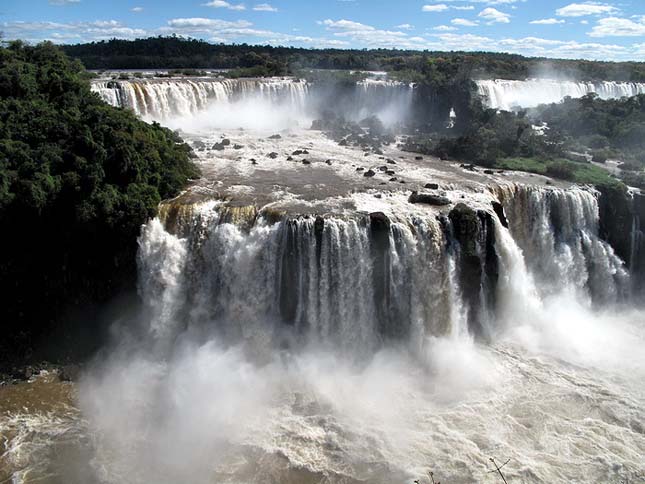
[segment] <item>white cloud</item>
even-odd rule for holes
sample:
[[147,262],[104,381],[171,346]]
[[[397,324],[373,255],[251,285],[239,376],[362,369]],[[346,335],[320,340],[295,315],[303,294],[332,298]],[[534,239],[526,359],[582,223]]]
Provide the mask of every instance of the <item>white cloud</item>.
[[448,10],[449,8],[447,5],[443,4],[437,4],[433,5],[425,5],[422,7],[422,11],[425,12],[442,12]]
[[588,34],[589,36],[594,37],[625,36],[645,36],[645,21],[636,22],[629,19],[614,17],[605,18],[599,19],[597,23]]
[[131,12],[138,13],[142,12],[144,9],[141,7],[136,6],[138,7],[133,7],[131,10]]
[[335,21],[328,19],[318,23],[326,26],[329,30],[333,29],[351,31],[359,31],[366,30],[371,31],[376,30],[374,27],[363,24],[349,20],[342,19],[337,21]]
[[217,30],[235,28],[244,28],[251,27],[253,23],[243,20],[241,20],[232,22],[219,19],[201,18],[179,18],[168,20],[168,27],[175,29],[181,29],[188,30],[192,32],[207,32],[211,30]]
[[479,25],[478,24],[478,22],[469,20],[467,19],[459,18],[455,18],[450,21],[454,25],[462,26],[466,26],[470,27]]
[[510,15],[502,12],[492,7],[488,7],[481,11],[477,16],[489,21],[488,24],[499,23],[510,23]]
[[264,4],[259,4],[253,7],[254,12],[255,11],[276,12],[278,11],[278,9],[267,3],[262,3]]
[[530,24],[543,25],[545,25],[564,24],[565,22],[564,20],[552,18],[548,18],[546,19],[534,20],[529,22]]
[[581,3],[572,3],[555,11],[558,16],[572,17],[576,17],[593,15],[610,14],[618,12],[618,9],[608,4],[595,2],[585,2]]
[[[462,2],[475,3],[479,3],[491,6],[502,5],[509,5],[517,3],[522,3],[528,0],[441,0],[444,2]],[[466,8],[469,9],[471,8]]]
[[49,0],[49,4],[58,6],[62,6],[72,4],[80,3],[80,0]]
[[433,30],[444,32],[454,31],[459,30],[455,27],[446,25],[441,25],[433,27]]
[[456,10],[467,11],[476,9],[475,8],[475,7],[471,5],[467,6],[454,6],[450,7]]
[[582,20],[581,19],[580,24],[587,25],[589,24],[589,21],[587,20]]
[[401,24],[396,26],[395,28],[402,30],[413,30],[414,28],[415,27],[410,24],[406,24]]
[[242,4],[232,4],[224,0],[213,0],[207,3],[201,5],[216,8],[224,8],[232,10],[241,11],[247,8]]

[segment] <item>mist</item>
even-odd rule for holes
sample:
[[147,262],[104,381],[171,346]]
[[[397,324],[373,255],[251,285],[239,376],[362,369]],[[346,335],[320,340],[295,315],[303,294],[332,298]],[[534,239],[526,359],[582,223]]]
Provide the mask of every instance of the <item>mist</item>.
[[[144,338],[133,338],[131,329],[121,332],[112,349],[88,371],[79,387],[81,407],[95,438],[96,464],[106,482],[300,482],[411,481],[431,471],[451,482],[472,482],[488,472],[488,457],[511,458],[516,462],[507,472],[511,479],[533,474],[546,481],[577,475],[592,479],[614,460],[637,467],[643,436],[612,439],[636,424],[643,410],[618,404],[618,395],[629,394],[645,376],[643,311],[615,305],[598,312],[587,295],[569,284],[556,293],[538,283],[508,229],[497,226],[503,278],[498,287],[499,313],[488,325],[494,330],[489,344],[460,329],[468,315],[456,310],[448,334],[424,334],[420,340],[383,345],[368,354],[357,346],[354,353],[315,338],[299,339],[278,321],[261,316],[259,300],[251,296],[238,321],[208,318],[200,324],[181,322],[183,312],[163,310],[177,303],[183,281],[185,244],[155,221],[143,232],[141,246],[142,270],[161,278],[142,282],[142,294],[153,298],[152,311],[139,322]],[[263,227],[248,236],[225,224],[217,229],[219,243],[208,249],[223,255],[239,283],[253,294],[267,282],[260,281],[256,288],[245,283],[272,232]],[[565,471],[554,457],[545,457],[539,432],[527,436],[526,429],[544,426],[555,428],[553,438],[568,442],[578,460]],[[234,337],[221,327],[240,323],[247,327],[243,337]],[[214,302],[197,298],[205,307],[191,306],[192,314],[204,313]],[[590,463],[601,447],[607,449],[600,462]],[[621,430],[611,430],[618,420]],[[552,398],[559,399],[556,412]]]

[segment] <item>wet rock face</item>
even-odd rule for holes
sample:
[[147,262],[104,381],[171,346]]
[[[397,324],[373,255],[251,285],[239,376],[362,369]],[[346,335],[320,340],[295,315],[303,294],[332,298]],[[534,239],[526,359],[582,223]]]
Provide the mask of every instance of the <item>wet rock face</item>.
[[624,188],[617,186],[604,186],[599,188],[600,196],[598,200],[599,216],[599,235],[612,246],[615,252],[626,264],[632,274],[635,289],[642,292],[645,288],[645,239],[643,235],[645,216],[645,196],[640,193],[629,194]]
[[495,247],[495,233],[494,220],[490,213],[482,210],[477,211],[460,202],[450,212],[448,217],[452,228],[452,237],[457,246],[458,268],[459,283],[462,291],[462,296],[469,311],[469,323],[471,332],[480,337],[488,337],[485,325],[486,314],[494,311],[495,301],[495,292],[499,276],[499,264],[498,257]]

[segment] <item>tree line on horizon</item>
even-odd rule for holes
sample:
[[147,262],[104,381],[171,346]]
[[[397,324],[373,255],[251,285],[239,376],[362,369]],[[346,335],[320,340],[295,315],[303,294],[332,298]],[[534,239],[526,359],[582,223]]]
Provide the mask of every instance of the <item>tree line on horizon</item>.
[[80,44],[65,45],[61,48],[71,57],[78,59],[89,69],[249,69],[259,76],[274,76],[293,74],[303,69],[378,70],[410,74],[410,77],[431,59],[456,60],[468,66],[473,78],[489,78],[522,79],[553,74],[570,79],[645,82],[645,62],[610,62],[600,61],[536,58],[525,57],[517,54],[490,52],[447,52],[389,49],[318,49],[262,45],[234,44],[214,44],[201,40],[176,36],[160,36],[133,40],[113,39]]

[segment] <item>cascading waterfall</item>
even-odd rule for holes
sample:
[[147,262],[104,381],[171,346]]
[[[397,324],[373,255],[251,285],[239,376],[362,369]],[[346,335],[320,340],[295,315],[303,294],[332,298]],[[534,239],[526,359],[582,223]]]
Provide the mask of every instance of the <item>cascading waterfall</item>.
[[496,109],[510,110],[514,107],[521,107],[525,108],[534,107],[540,104],[556,103],[562,101],[566,96],[578,98],[593,92],[597,94],[602,99],[612,99],[624,97],[629,97],[645,93],[645,83],[604,81],[591,82],[553,80],[547,79],[508,80],[500,79],[493,80],[480,80],[476,81],[479,93],[490,107]]
[[351,120],[357,121],[375,114],[387,125],[405,121],[413,101],[414,85],[396,81],[367,79],[358,82],[348,97],[338,97],[336,93],[321,93],[306,81],[290,78],[235,79],[183,78],[179,79],[147,79],[96,81],[92,83],[92,89],[111,105],[130,109],[144,119],[162,122],[179,118],[187,118],[211,109],[226,109],[238,102],[266,103],[273,109],[288,110],[291,115],[301,119],[314,117],[326,110],[331,110]]
[[489,208],[472,209],[460,203],[447,214],[422,219],[417,216],[386,217],[381,212],[347,218],[331,216],[303,216],[271,222],[275,216],[213,202],[191,206],[163,204],[160,218],[148,223],[140,239],[141,293],[156,317],[152,332],[158,335],[176,334],[189,326],[209,326],[226,338],[272,340],[274,345],[328,344],[352,354],[368,354],[389,342],[402,342],[417,350],[427,337],[467,332],[476,337],[494,338],[499,309],[517,305],[518,290],[529,303],[564,290],[591,303],[612,303],[628,296],[629,278],[622,262],[598,236],[598,207],[595,193],[582,189],[557,189],[515,185],[494,189],[510,222],[506,230],[497,209]]
[[298,111],[305,111],[308,85],[305,81],[285,78],[251,79],[195,79],[155,79],[99,81],[92,83],[92,89],[111,105],[132,109],[138,115],[145,119],[163,121],[174,117],[191,116],[215,104],[227,105],[232,103],[249,99],[267,102],[277,106],[286,104]]

